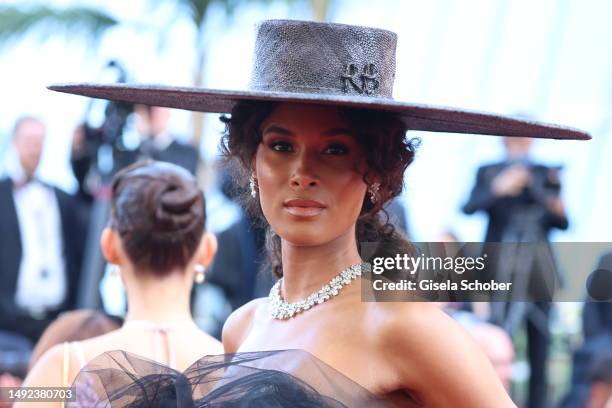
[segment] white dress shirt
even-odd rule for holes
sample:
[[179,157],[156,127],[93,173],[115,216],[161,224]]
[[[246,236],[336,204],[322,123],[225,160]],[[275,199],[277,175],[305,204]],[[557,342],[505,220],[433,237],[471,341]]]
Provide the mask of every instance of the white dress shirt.
[[18,275],[15,299],[17,305],[29,311],[35,315],[58,306],[65,300],[67,289],[67,283],[63,253],[61,222],[58,201],[53,189],[36,180],[23,184],[23,176],[17,172],[11,177],[17,186],[13,191],[20,233],[22,253]]

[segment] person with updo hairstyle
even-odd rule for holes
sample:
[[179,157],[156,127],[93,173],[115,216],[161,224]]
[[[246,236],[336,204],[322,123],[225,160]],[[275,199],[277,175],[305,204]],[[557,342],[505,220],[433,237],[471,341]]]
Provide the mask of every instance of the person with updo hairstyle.
[[[205,200],[193,177],[187,170],[172,164],[145,160],[130,166],[117,173],[112,182],[112,199],[110,221],[101,238],[101,248],[106,260],[118,270],[126,289],[128,308],[123,327],[103,335],[79,342],[68,342],[54,346],[42,356],[32,369],[23,386],[65,387],[70,385],[85,364],[102,353],[113,350],[121,350],[153,361],[176,370],[182,371],[203,355],[223,353],[223,349],[220,342],[198,328],[192,318],[190,310],[190,294],[195,279],[211,262],[216,250],[216,238],[205,231]],[[37,402],[36,407],[45,405]],[[59,406],[58,402],[49,406]]]

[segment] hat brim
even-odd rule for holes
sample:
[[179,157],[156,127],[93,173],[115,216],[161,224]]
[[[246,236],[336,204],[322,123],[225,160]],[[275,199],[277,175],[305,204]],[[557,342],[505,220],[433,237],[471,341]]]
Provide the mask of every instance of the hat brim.
[[280,92],[252,91],[240,91],[152,85],[100,84],[82,83],[73,84],[56,84],[48,87],[53,91],[124,102],[189,110],[194,111],[218,113],[230,113],[235,104],[241,101],[258,101],[308,103],[379,110],[394,112],[400,115],[410,129],[423,131],[542,138],[576,140],[588,140],[592,137],[587,133],[573,128],[525,120],[488,113],[451,108],[401,102],[384,98]]

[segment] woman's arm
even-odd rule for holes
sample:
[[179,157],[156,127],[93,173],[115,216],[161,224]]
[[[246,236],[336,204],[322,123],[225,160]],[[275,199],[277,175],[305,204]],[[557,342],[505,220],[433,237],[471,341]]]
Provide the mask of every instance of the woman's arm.
[[385,353],[388,357],[387,361],[397,375],[403,389],[411,389],[427,407],[480,408],[495,408],[515,407],[489,361],[479,347],[466,331],[436,306],[426,303],[406,303],[401,305],[396,303],[389,312],[390,317],[384,324],[383,338],[386,344]]

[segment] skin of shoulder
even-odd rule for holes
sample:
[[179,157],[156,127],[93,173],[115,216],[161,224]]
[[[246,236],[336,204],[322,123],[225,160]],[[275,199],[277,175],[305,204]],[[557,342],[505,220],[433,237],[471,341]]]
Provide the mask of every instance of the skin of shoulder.
[[222,333],[222,341],[225,353],[232,353],[236,352],[246,337],[253,322],[255,314],[259,307],[267,301],[267,298],[257,298],[249,302],[237,309],[229,316],[224,325]]
[[498,378],[490,362],[473,339],[464,329],[437,306],[424,302],[374,303],[369,313],[375,323],[371,333],[376,336],[378,345],[383,351],[383,357],[398,383],[398,388],[413,390],[427,407],[483,408],[498,407],[515,407]]
[[[62,387],[62,372],[64,357],[64,347],[62,343],[54,346],[44,353],[39,360],[30,371],[21,387]],[[59,407],[62,405],[58,402],[17,402],[12,407],[25,408],[23,407],[42,408]]]
[[197,343],[209,351],[206,353],[209,355],[216,355],[224,353],[224,348],[222,344],[219,340],[205,332],[200,333],[200,338]]
[[[58,387],[63,386],[62,381],[62,376],[64,360],[64,343],[55,345],[45,352],[29,372],[24,382],[23,386],[30,387]],[[115,330],[103,335],[90,339],[82,341],[83,347],[88,348],[113,339],[117,334],[119,330]],[[73,364],[75,357],[73,352],[69,350],[69,358],[71,362],[68,368],[68,382],[70,385],[78,372],[77,367]],[[42,403],[36,403],[33,407],[44,407],[59,406],[59,404],[51,403],[47,406]],[[21,407],[30,406],[26,404],[24,405],[14,405]]]

